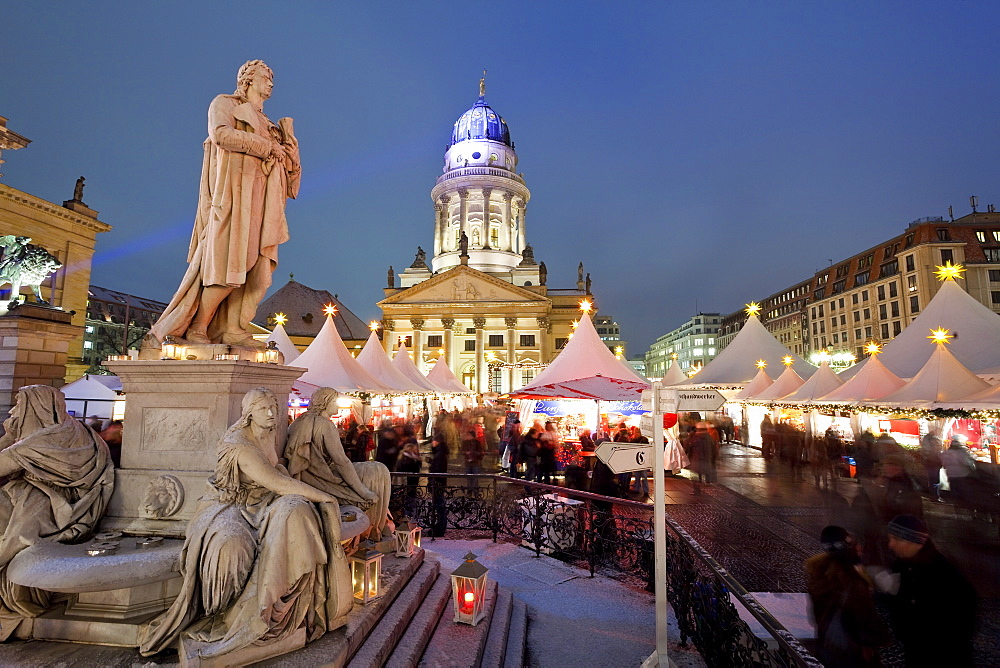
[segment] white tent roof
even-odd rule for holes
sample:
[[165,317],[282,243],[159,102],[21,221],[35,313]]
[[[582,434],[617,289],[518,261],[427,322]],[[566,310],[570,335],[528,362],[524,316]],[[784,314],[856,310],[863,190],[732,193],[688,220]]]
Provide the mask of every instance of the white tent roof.
[[379,394],[390,394],[398,392],[391,387],[384,385],[358,363],[346,348],[333,322],[333,316],[326,315],[326,321],[317,336],[295,361],[295,366],[308,369],[298,380],[319,387],[329,387],[342,392],[367,392]]
[[796,402],[808,402],[823,396],[837,389],[844,383],[830,367],[828,361],[822,361],[817,371],[794,392],[781,398],[783,401]]
[[980,409],[996,409],[1000,408],[1000,383],[989,387],[982,391],[954,401],[940,402],[934,407],[938,408],[971,410]]
[[[927,335],[931,329],[946,328],[955,336],[949,345],[951,354],[967,368],[977,374],[996,373],[1000,371],[1000,317],[969,294],[954,279],[948,278],[943,284],[935,296],[925,305],[924,309],[900,334],[886,344],[880,358],[881,362],[899,376],[905,378],[913,377],[929,359],[933,351],[927,344]],[[843,371],[840,377],[847,378],[857,373],[859,365]]]
[[982,379],[959,362],[949,349],[947,344],[933,344],[935,349],[925,364],[909,382],[897,391],[882,398],[879,404],[924,405],[941,401],[955,401],[971,395],[980,393],[990,388],[989,383]]
[[373,375],[380,383],[394,388],[398,392],[402,393],[411,392],[427,392],[425,388],[408,378],[391,363],[383,348],[381,343],[374,331],[372,331],[363,349],[358,355],[356,359],[359,365]]
[[580,317],[579,324],[573,335],[556,358],[527,385],[516,392],[530,392],[532,388],[597,376],[640,383],[648,387],[650,382],[634,372],[627,364],[623,364],[607,347],[597,333],[589,316]]
[[122,383],[120,378],[115,375],[88,374],[59,388],[67,400],[78,399],[116,399],[118,396],[117,392],[122,390]]
[[427,377],[419,371],[409,354],[406,345],[401,341],[396,353],[391,362],[393,366],[405,376],[422,388],[422,391],[435,392],[439,391]]
[[731,401],[742,401],[747,399],[771,386],[774,382],[762,367],[749,383],[740,391],[732,397]]
[[835,403],[850,403],[871,402],[881,399],[902,387],[906,383],[885,367],[876,356],[871,356],[856,375],[828,394],[821,397],[816,401]]
[[800,388],[804,383],[803,379],[797,374],[792,366],[787,366],[781,375],[770,386],[755,394],[749,395],[748,401],[771,401],[780,399]]
[[661,381],[661,385],[665,386],[684,383],[688,381],[688,377],[681,369],[676,359],[674,359],[671,364],[671,365]]
[[290,339],[282,324],[278,323],[267,340],[266,342],[275,341],[278,349],[284,355],[284,365],[291,365],[301,354]]
[[717,356],[688,381],[690,384],[707,385],[742,385],[752,380],[755,360],[764,359],[773,370],[769,376],[776,378],[779,374],[776,370],[782,368],[782,359],[786,356],[791,356],[793,360],[792,366],[801,378],[809,377],[815,372],[816,368],[786,348],[763,326],[755,315],[750,315],[740,331],[729,345],[719,352]]
[[472,391],[459,380],[450,369],[443,356],[440,356],[426,377],[441,393],[471,393]]

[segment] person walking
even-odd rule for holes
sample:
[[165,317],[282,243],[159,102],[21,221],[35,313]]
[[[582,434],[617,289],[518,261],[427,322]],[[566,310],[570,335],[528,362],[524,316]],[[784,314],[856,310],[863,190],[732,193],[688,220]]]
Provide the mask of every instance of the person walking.
[[878,616],[872,596],[873,584],[860,568],[860,551],[857,539],[841,526],[830,525],[824,528],[819,537],[824,551],[807,559],[805,567],[811,614],[817,630],[817,656],[827,668],[878,666],[877,648],[889,643],[891,639],[888,629]]
[[546,422],[545,429],[539,436],[538,455],[539,482],[547,484],[553,484],[553,477],[556,472],[557,466],[556,456],[560,446],[561,440],[553,422]]
[[972,640],[975,632],[977,601],[975,590],[962,573],[937,550],[923,521],[911,515],[901,515],[888,523],[889,548],[897,557],[891,567],[893,575],[875,579],[884,590],[892,595],[890,611],[893,630],[903,646],[906,665],[910,667],[931,666],[946,666],[960,668],[974,665]]
[[710,482],[714,465],[713,458],[715,445],[714,440],[708,432],[707,425],[703,422],[698,422],[694,431],[689,437],[685,449],[690,462],[688,469],[697,475],[697,480],[692,479],[693,488],[691,494],[698,495],[702,494],[701,482]]
[[[447,482],[447,478],[443,476],[435,476],[430,478],[428,483],[432,499],[432,520],[429,534],[433,537],[440,537],[444,535],[447,527],[447,507],[444,493]],[[431,453],[429,464],[429,473],[444,474],[448,473],[449,449],[446,437],[441,433],[436,433],[432,436]]]
[[940,494],[940,471],[942,467],[941,457],[943,448],[942,440],[936,435],[929,432],[920,439],[920,452],[925,476],[926,490],[936,502],[942,502]]
[[949,486],[952,493],[958,503],[968,508],[975,508],[974,477],[976,472],[975,461],[968,449],[956,438],[952,438],[948,448],[941,455],[941,462],[946,472]]
[[525,470],[524,479],[530,481],[536,481],[538,474],[538,452],[539,448],[537,427],[532,426],[528,431],[521,439],[519,453],[519,460],[525,463]]

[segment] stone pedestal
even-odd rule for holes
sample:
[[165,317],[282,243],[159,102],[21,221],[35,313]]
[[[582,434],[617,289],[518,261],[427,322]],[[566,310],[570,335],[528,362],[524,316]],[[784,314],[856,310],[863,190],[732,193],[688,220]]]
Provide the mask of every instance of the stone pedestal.
[[[107,361],[106,366],[121,378],[126,399],[121,465],[116,471],[115,489],[101,528],[149,535],[182,536],[188,519],[192,516],[209,478],[215,472],[217,444],[227,428],[239,418],[243,396],[251,389],[264,386],[274,392],[280,406],[286,406],[292,382],[305,372],[300,368],[246,361],[172,360]],[[284,443],[288,422],[278,419],[277,443]]]
[[15,402],[17,390],[22,386],[40,384],[58,387],[63,385],[66,372],[67,357],[71,341],[82,334],[82,327],[71,324],[72,314],[64,311],[31,304],[22,304],[0,316],[0,416],[5,417]]

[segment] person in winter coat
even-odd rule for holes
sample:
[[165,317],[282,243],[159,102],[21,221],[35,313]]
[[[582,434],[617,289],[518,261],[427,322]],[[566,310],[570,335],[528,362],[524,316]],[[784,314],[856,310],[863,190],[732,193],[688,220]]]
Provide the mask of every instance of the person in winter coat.
[[539,449],[538,434],[537,428],[533,425],[521,439],[520,445],[519,460],[525,462],[525,479],[529,481],[536,481],[538,477],[538,453]]
[[696,495],[701,494],[701,482],[710,482],[714,468],[715,441],[708,432],[707,425],[703,422],[697,422],[695,431],[689,436],[685,449],[687,455],[690,462],[687,468],[697,475],[697,481],[693,480],[693,489],[691,493]]
[[[444,535],[447,527],[447,507],[444,492],[447,481],[447,477],[431,477],[428,484],[432,499],[432,520],[429,534],[432,536],[439,537]],[[431,454],[429,465],[429,473],[448,473],[449,448],[445,435],[436,432],[432,437]]]
[[879,665],[876,652],[878,647],[888,644],[891,639],[888,629],[878,616],[872,597],[872,583],[860,568],[860,552],[857,540],[842,527],[830,525],[821,530],[820,539],[824,552],[806,560],[805,567],[812,617],[817,630],[818,657],[827,668]]
[[553,476],[556,472],[557,466],[556,461],[556,455],[559,449],[561,440],[553,422],[546,422],[545,429],[539,436],[538,457],[538,481],[547,484],[553,484]]

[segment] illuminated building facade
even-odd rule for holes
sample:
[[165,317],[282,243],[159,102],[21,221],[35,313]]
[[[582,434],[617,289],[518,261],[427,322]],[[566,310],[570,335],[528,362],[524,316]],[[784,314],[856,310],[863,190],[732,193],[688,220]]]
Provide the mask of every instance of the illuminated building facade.
[[679,327],[657,338],[645,355],[645,375],[652,380],[660,379],[665,375],[675,357],[681,369],[686,374],[704,366],[716,356],[719,349],[717,340],[722,318],[720,313],[698,313]]

